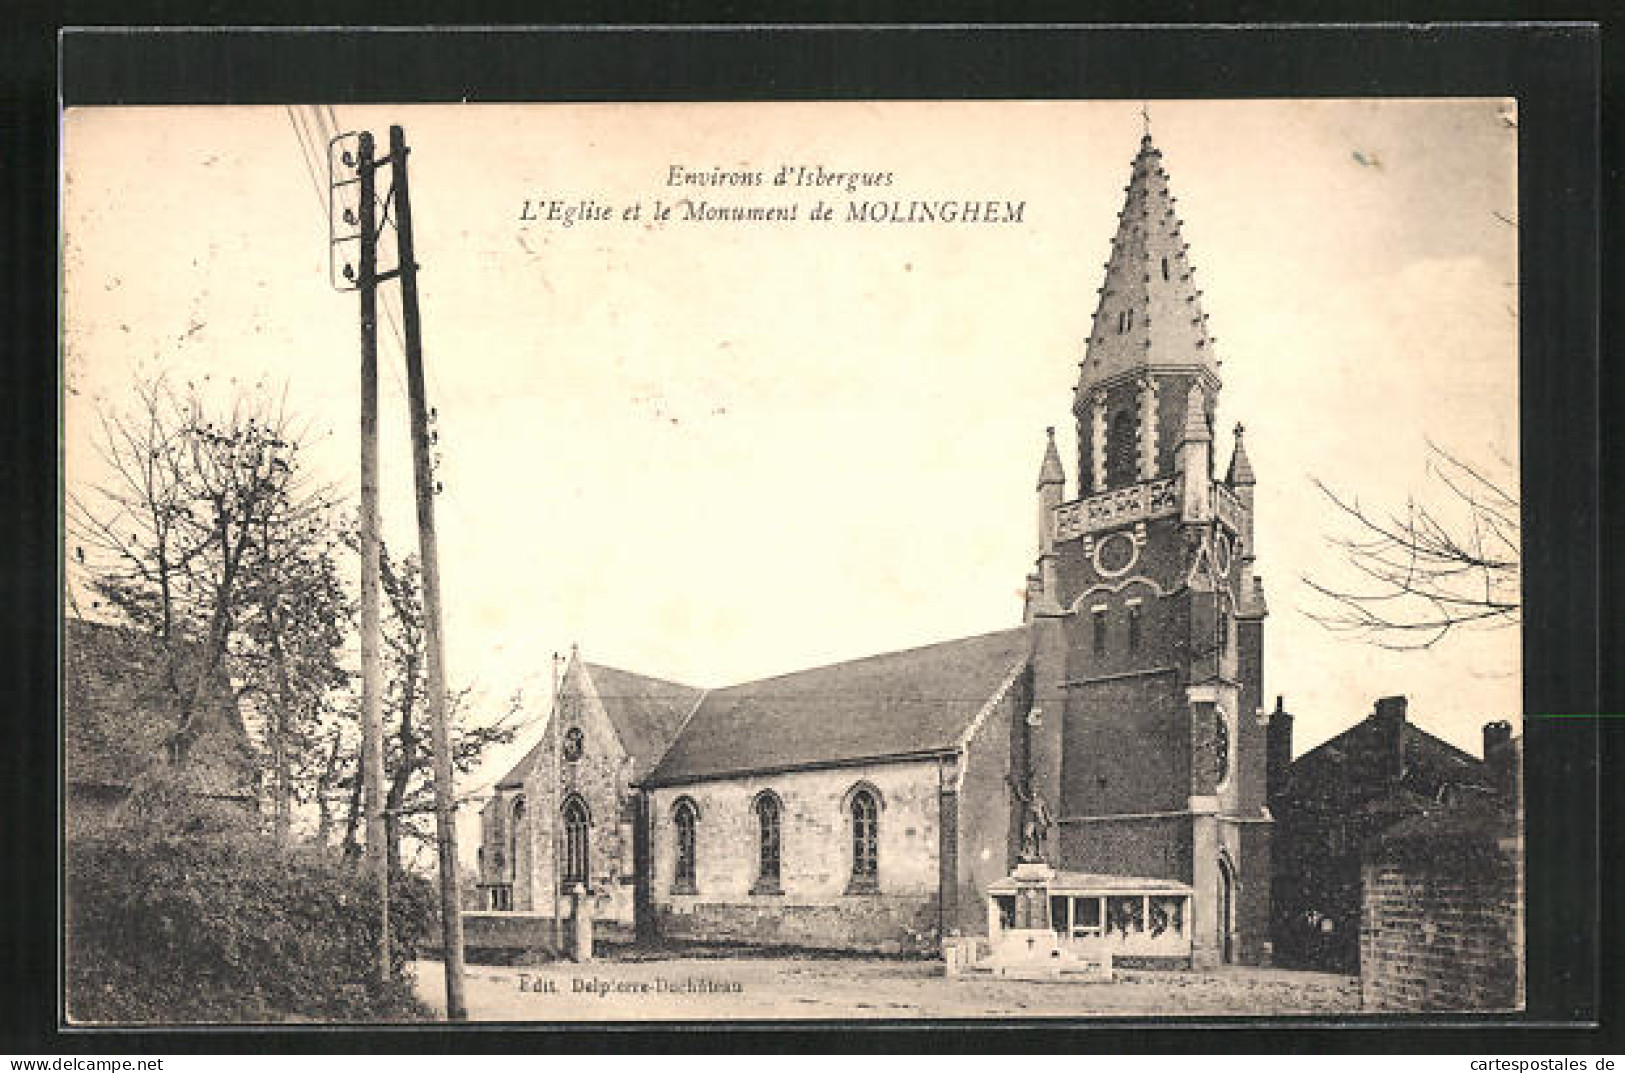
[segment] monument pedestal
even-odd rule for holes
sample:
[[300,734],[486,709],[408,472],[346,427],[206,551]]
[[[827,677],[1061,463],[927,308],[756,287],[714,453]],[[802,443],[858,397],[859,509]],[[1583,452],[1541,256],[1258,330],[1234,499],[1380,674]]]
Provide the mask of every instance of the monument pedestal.
[[[1082,943],[1056,931],[1051,916],[1051,885],[1057,873],[1045,861],[1020,861],[1008,879],[998,884],[999,890],[989,896],[989,954],[969,968],[1008,978],[1056,980],[1060,979],[1111,980],[1110,955],[1085,947]],[[1001,907],[998,898],[1012,899]]]

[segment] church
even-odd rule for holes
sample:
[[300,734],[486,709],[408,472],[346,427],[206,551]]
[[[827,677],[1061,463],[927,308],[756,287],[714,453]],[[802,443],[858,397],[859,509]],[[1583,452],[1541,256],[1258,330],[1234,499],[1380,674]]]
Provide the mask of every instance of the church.
[[1069,941],[1106,945],[1118,962],[1194,966],[1269,959],[1271,828],[1265,784],[1269,715],[1262,707],[1264,596],[1254,557],[1254,478],[1238,426],[1224,467],[1214,419],[1220,388],[1219,365],[1160,153],[1147,133],[1137,152],[1071,406],[1079,441],[1072,493],[1051,428],[1036,477],[1036,563],[1026,579],[1024,621],[999,631],[708,691],[571,659],[543,739],[503,780],[482,814],[480,883],[488,910],[548,913],[558,892],[581,889],[603,923],[659,939],[885,952],[935,951],[948,936],[985,934],[1016,913],[1010,878],[1023,861],[1050,870],[1048,926]]

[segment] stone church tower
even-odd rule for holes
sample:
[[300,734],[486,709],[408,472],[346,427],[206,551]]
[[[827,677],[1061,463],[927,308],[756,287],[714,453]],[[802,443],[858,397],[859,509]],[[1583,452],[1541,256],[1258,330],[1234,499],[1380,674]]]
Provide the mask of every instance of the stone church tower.
[[1191,886],[1192,961],[1197,965],[1267,959],[1270,819],[1265,804],[1266,720],[1262,710],[1263,592],[1254,570],[1254,478],[1237,425],[1229,465],[1219,477],[1214,416],[1221,384],[1220,368],[1162,157],[1147,133],[1134,162],[1072,405],[1078,429],[1077,499],[1066,500],[1064,467],[1051,432],[1038,477],[1039,551],[1036,571],[1028,577],[1026,617],[1031,626],[1034,710],[1027,720],[1026,751],[1032,784],[1052,806],[1051,863],[1066,871],[1172,880]]

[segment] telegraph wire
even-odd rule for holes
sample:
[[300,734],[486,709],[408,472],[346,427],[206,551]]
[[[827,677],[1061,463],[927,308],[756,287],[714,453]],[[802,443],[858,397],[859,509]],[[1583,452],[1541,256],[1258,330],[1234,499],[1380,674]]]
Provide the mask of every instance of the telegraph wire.
[[305,137],[296,119],[294,107],[289,104],[285,110],[298,141],[301,155],[325,222],[327,207],[327,200],[313,165],[311,155],[307,147]]

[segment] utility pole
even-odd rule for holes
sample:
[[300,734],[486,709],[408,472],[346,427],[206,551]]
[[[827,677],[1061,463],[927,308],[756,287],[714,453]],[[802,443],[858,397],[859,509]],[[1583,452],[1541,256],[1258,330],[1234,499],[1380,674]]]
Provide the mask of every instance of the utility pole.
[[407,373],[427,652],[428,701],[432,723],[437,840],[440,869],[442,922],[447,1010],[449,1020],[465,1020],[463,929],[458,894],[459,887],[451,747],[446,701],[445,653],[434,502],[436,492],[432,470],[422,354],[406,146],[402,127],[391,125],[389,158],[392,168],[398,262]]
[[360,247],[357,286],[360,296],[361,345],[361,463],[360,546],[362,562],[361,595],[361,638],[363,759],[362,769],[366,823],[365,864],[376,880],[380,907],[379,979],[382,984],[390,979],[389,883],[383,798],[384,764],[380,654],[380,540],[378,424],[376,168],[374,141],[370,132],[359,133],[358,158]]

